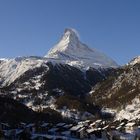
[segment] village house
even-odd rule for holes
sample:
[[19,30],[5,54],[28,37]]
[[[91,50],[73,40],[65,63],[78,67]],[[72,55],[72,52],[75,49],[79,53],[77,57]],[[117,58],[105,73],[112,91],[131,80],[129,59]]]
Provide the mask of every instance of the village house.
[[70,130],[71,133],[70,133],[72,137],[76,138],[80,138],[81,135],[83,138],[83,135],[84,132],[82,131],[86,131],[84,129],[84,125],[83,124],[79,124],[77,125],[72,127]]
[[125,126],[125,132],[130,133],[134,132],[137,127],[135,122],[128,122]]

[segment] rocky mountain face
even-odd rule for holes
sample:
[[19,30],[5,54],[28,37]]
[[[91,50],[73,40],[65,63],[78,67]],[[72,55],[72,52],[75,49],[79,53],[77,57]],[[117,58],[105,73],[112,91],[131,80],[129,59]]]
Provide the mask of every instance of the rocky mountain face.
[[114,109],[120,113],[116,116],[119,118],[123,118],[130,119],[139,117],[140,111],[139,107],[140,91],[140,57],[138,57],[134,59],[131,62],[124,66],[120,68],[116,69],[116,74],[117,75],[108,77],[108,79],[102,82],[97,84],[92,90],[90,93],[91,93],[92,102],[100,106]]

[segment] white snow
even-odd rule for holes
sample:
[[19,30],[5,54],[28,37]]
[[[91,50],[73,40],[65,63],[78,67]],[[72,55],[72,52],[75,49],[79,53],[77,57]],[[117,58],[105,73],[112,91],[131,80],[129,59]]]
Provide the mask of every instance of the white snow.
[[132,100],[131,104],[127,104],[124,110],[123,108],[116,116],[117,119],[119,120],[124,119],[124,118],[129,120],[134,119],[140,119],[140,103],[139,105],[140,99],[137,97],[136,97]]
[[0,81],[3,81],[3,85],[7,84],[8,85],[14,81],[27,71],[30,69],[35,69],[33,68],[39,67],[44,63],[44,59],[40,59],[35,57],[18,57],[14,59],[7,59],[6,61],[2,61],[0,67]]
[[0,61],[8,61],[8,59],[4,58],[0,58]]
[[127,64],[134,65],[138,63],[140,63],[140,56],[138,56],[136,57]]
[[90,48],[86,45],[81,42],[80,41],[77,35],[77,31],[76,33],[75,30],[71,29],[66,29],[64,33],[64,34],[61,39],[48,53],[45,57],[53,61],[60,63],[65,63],[73,66],[80,67],[96,67],[94,68],[103,67],[117,67],[118,65],[112,59],[108,57],[104,54],[100,52],[95,49],[92,49]]
[[81,112],[75,109],[71,109],[71,110],[67,108],[64,106],[63,109],[59,109],[55,110],[59,112],[60,114],[61,112],[61,115],[65,118],[69,118],[76,121],[83,120],[87,120],[89,118],[94,118],[93,114],[92,114],[88,112]]

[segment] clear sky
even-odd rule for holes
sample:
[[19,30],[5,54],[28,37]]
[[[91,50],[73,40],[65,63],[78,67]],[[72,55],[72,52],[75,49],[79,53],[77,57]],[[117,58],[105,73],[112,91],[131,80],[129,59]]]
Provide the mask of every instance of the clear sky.
[[120,64],[125,64],[132,58],[136,56],[140,55],[140,0],[0,0],[0,57],[10,57],[36,55],[41,56],[45,55],[50,48],[59,40],[65,28],[68,27],[75,28],[79,32],[81,40],[88,45],[102,51],[115,60]]

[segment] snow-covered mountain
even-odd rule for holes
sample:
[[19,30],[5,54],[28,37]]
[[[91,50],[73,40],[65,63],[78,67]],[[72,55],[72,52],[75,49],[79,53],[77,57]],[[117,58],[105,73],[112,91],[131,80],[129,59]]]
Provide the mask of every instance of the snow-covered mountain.
[[127,65],[120,67],[111,59],[102,53],[95,49],[91,49],[80,41],[76,31],[73,29],[66,29],[59,43],[54,46],[48,53],[45,57],[29,56],[31,57],[19,57],[12,59],[0,59],[0,96],[4,96],[12,98],[17,100],[34,109],[45,109],[49,107],[61,112],[66,111],[74,112],[73,110],[84,113],[85,111],[93,114],[100,111],[100,108],[105,107],[113,109],[117,111],[119,110],[117,118],[124,118],[123,114],[129,113],[129,118],[132,118],[134,116],[140,116],[139,104],[140,82],[140,56],[135,58],[131,61]]
[[33,69],[37,67],[40,67],[45,62],[43,58],[37,57],[16,57],[18,58],[10,59],[1,59],[0,62],[0,82],[2,85],[0,86],[4,85],[8,85],[15,81],[15,80],[21,76],[27,71]]
[[53,61],[68,64],[73,66],[86,68],[87,67],[92,67],[96,68],[103,67],[107,68],[108,67],[116,67],[118,66],[117,63],[110,58],[108,57],[104,54],[100,52],[95,49],[92,49],[90,48],[86,45],[80,41],[76,31],[73,29],[65,29],[64,33],[61,39],[48,53],[45,57],[50,59],[50,61]]

